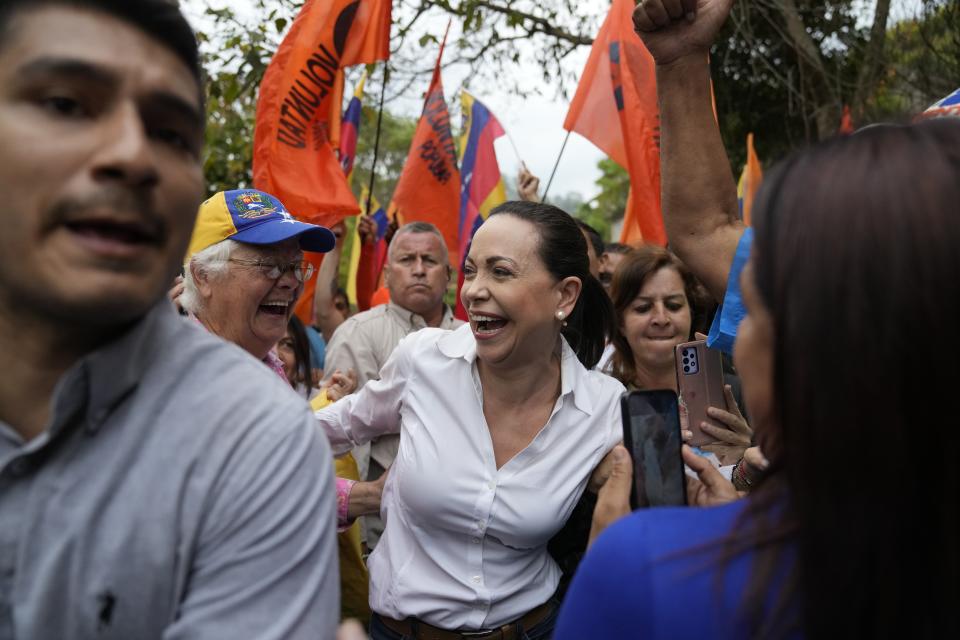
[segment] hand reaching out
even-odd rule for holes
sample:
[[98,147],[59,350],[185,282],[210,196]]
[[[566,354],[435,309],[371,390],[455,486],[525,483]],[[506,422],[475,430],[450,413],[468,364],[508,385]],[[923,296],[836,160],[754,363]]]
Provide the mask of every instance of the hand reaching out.
[[593,543],[596,538],[611,524],[631,512],[630,497],[633,475],[632,463],[629,453],[622,445],[617,445],[603,460],[595,473],[603,476],[593,516],[588,545]]
[[357,375],[352,369],[348,369],[346,373],[341,372],[338,368],[324,386],[328,398],[331,402],[335,402],[356,390],[357,386]]
[[700,430],[719,441],[713,444],[703,446],[702,449],[716,454],[722,465],[733,464],[742,458],[745,450],[752,445],[752,429],[744,418],[736,402],[730,385],[724,385],[724,393],[726,410],[715,407],[709,407],[706,414],[718,424],[703,421],[700,425]]
[[337,633],[336,640],[367,640],[368,637],[362,625],[355,619],[348,619],[339,626]]
[[518,175],[517,184],[519,199],[530,202],[540,202],[540,198],[538,192],[540,182],[539,178],[530,172],[526,165],[522,165]]
[[180,303],[179,299],[184,292],[185,288],[183,276],[178,275],[175,279],[172,287],[168,292],[168,297],[175,306],[178,312],[182,314],[185,313]]
[[721,505],[739,499],[740,495],[731,482],[724,477],[713,465],[709,460],[698,455],[687,445],[682,446],[682,455],[684,463],[697,474],[698,480],[687,476],[687,505],[700,507]]

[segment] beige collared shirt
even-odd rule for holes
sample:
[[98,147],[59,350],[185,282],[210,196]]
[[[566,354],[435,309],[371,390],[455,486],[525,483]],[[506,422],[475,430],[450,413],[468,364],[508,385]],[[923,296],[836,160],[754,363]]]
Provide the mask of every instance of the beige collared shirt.
[[[337,370],[354,369],[358,378],[358,390],[371,380],[379,379],[381,369],[403,337],[427,327],[426,321],[420,316],[394,303],[390,302],[357,314],[348,319],[336,329],[326,350],[325,363],[325,379],[329,378]],[[370,457],[387,469],[396,457],[400,437],[390,435],[378,439],[371,444]],[[451,310],[446,307],[439,329],[455,329],[465,323],[455,318]],[[362,464],[361,477],[366,477],[367,464]]]

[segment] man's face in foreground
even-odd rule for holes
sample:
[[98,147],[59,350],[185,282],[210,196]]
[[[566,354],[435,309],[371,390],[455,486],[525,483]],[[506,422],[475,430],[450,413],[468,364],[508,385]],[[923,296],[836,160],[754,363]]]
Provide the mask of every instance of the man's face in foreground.
[[183,257],[203,190],[201,163],[202,113],[196,82],[189,68],[172,51],[134,26],[98,11],[52,6],[15,13],[0,48],[0,304],[76,324],[114,324],[136,318],[147,310],[169,285]]

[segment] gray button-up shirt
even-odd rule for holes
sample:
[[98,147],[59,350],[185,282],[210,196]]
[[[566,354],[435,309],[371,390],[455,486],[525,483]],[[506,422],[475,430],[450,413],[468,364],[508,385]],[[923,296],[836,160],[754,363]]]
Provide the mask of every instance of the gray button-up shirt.
[[78,362],[60,380],[53,397],[50,421],[44,433],[26,444],[10,426],[0,422],[0,639],[46,639],[333,638],[339,608],[335,529],[335,496],[330,449],[305,402],[266,367],[248,354],[179,318],[165,300],[121,337]]

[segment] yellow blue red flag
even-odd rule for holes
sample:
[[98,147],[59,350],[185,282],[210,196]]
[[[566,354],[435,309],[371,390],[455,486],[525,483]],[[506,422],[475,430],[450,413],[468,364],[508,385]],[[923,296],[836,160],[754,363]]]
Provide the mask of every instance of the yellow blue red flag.
[[[494,207],[506,201],[506,193],[496,156],[494,141],[506,132],[488,108],[464,90],[461,95],[463,119],[463,134],[460,140],[461,194],[458,236],[461,265],[466,256],[472,236]],[[461,268],[458,278],[458,290],[456,316],[466,320],[466,312],[459,301],[459,290],[462,286],[463,273]]]
[[932,105],[920,115],[918,119],[924,119],[938,117],[960,116],[960,88]]
[[367,74],[365,70],[359,82],[344,114],[340,127],[340,137],[339,146],[340,162],[349,184],[352,177],[353,166],[355,161],[362,111],[362,98]]

